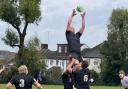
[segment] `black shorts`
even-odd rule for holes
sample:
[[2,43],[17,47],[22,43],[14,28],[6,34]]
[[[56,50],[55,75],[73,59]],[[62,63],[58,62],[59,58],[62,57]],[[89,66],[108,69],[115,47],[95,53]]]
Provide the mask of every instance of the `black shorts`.
[[84,61],[83,60],[81,56],[81,53],[71,52],[70,54],[72,59],[73,58],[74,58],[80,62]]

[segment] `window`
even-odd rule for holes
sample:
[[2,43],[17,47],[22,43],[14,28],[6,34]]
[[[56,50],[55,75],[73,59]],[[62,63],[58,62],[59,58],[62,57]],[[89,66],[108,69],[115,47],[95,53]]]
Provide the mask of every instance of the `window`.
[[64,68],[64,61],[62,61],[62,65]]
[[60,67],[62,63],[61,62],[60,60]]
[[65,53],[67,53],[67,46],[65,46]]
[[94,60],[94,65],[98,65],[98,61],[96,60]]
[[98,68],[99,69],[101,69],[99,65]]
[[50,65],[53,65],[53,60],[50,60]]
[[56,60],[56,64],[58,67],[58,60]]
[[90,59],[88,57],[86,60],[88,63],[89,65],[90,63]]
[[64,71],[64,59],[62,62],[62,68]]
[[45,60],[45,63],[48,64],[48,62],[49,61]]
[[61,49],[62,50],[60,45],[59,48],[59,53],[61,53]]

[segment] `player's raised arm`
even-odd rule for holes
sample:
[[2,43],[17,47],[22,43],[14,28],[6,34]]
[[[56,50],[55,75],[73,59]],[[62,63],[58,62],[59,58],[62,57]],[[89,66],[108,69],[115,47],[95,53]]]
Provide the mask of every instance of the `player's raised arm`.
[[75,17],[76,13],[75,9],[73,9],[73,11],[71,15],[69,16],[67,26],[66,31],[71,31],[72,32],[73,31],[72,26],[72,20],[74,15]]
[[75,59],[73,59],[70,64],[69,63],[66,69],[66,70],[68,73],[72,73],[73,69],[74,68],[72,68],[75,62]]
[[79,32],[82,34],[84,32],[85,28],[85,12],[81,12],[82,22],[81,28],[80,28]]
[[43,89],[43,88],[40,83],[38,83],[34,78],[34,86],[38,89]]

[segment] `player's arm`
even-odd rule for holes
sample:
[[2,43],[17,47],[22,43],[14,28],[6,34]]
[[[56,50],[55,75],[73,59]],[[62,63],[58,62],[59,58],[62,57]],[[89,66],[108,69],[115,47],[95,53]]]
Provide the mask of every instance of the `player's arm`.
[[72,66],[74,65],[75,61],[75,59],[72,59],[72,62],[71,60],[70,65],[69,63],[66,69],[66,70],[68,73],[72,73],[73,69]]
[[0,69],[0,75],[3,71],[3,69]]
[[73,31],[72,26],[72,20],[73,18],[76,14],[76,12],[74,8],[73,11],[71,15],[69,16],[68,20],[67,27],[66,31],[71,31],[72,32]]
[[7,89],[10,89],[12,85],[11,81],[10,83],[9,81],[8,84],[6,86]]
[[85,28],[85,12],[81,12],[82,22],[81,28],[80,28],[79,32],[82,34],[84,32]]
[[34,78],[34,86],[38,89],[43,89],[43,88],[40,83],[38,83]]
[[2,69],[0,69],[0,74],[5,70],[5,66],[4,65]]

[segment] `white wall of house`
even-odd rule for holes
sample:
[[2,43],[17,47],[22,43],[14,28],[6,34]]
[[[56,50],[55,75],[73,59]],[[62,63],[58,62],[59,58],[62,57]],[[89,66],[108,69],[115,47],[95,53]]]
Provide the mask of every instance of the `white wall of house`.
[[87,60],[89,63],[89,67],[87,67],[91,70],[93,70],[97,72],[98,73],[102,72],[101,71],[100,65],[101,63],[101,59],[99,58],[83,58],[83,60]]
[[[54,66],[60,67],[62,71],[65,71],[66,69],[66,65],[67,67],[68,60],[63,60],[49,59],[45,59],[45,62],[47,66],[46,68],[48,69]],[[87,67],[91,70],[93,70],[97,72],[98,73],[102,72],[101,71],[100,65],[101,63],[101,59],[99,58],[83,58],[83,60],[87,60],[89,63],[89,67]]]
[[62,60],[50,59],[45,59],[45,62],[47,66],[46,68],[48,69],[54,66],[60,67],[62,71],[65,71],[66,69],[67,64],[67,60]]

